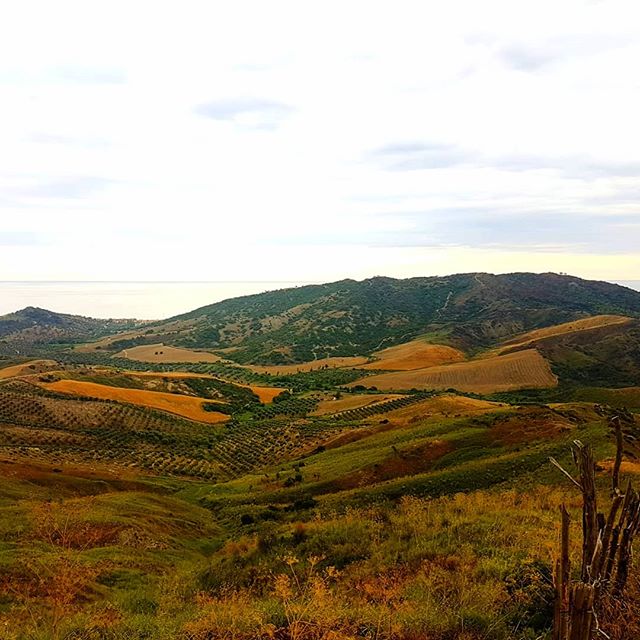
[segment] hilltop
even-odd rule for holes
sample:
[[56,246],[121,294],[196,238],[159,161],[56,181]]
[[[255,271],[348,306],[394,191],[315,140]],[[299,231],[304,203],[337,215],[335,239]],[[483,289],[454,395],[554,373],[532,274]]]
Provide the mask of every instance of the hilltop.
[[444,344],[469,352],[480,350],[527,331],[601,314],[640,317],[640,292],[617,285],[556,274],[517,273],[501,275],[471,273],[447,276],[401,279],[377,277],[361,281],[350,280],[285,289],[225,300],[145,327],[145,333],[131,332],[105,344],[103,348],[117,351],[139,345],[160,343],[180,347],[213,350],[240,364],[279,365],[301,363],[331,357],[361,356],[420,337],[437,344]]
[[32,351],[35,346],[56,343],[70,343],[94,340],[102,336],[109,335],[116,332],[141,326],[143,322],[129,319],[98,319],[75,315],[59,313],[36,307],[27,307],[21,310],[0,317],[0,354],[13,354],[17,352]]

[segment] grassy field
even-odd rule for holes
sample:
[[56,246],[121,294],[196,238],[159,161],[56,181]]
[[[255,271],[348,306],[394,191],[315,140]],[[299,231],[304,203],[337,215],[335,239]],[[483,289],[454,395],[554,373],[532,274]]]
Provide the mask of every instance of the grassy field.
[[640,410],[640,387],[625,387],[616,389],[600,388],[589,388],[578,389],[575,393],[576,399],[596,402],[617,407],[624,407],[634,410]]
[[[604,486],[612,450],[603,422],[588,404],[519,408],[449,395],[432,398],[374,420],[354,424],[325,439],[326,446],[293,456],[221,484],[90,463],[53,465],[42,462],[0,461],[0,626],[6,639],[108,638],[112,639],[187,640],[278,638],[308,640],[323,638],[394,640],[529,640],[548,637],[552,598],[551,569],[557,546],[559,503],[567,503],[578,531],[579,497],[546,460],[552,454],[569,466],[569,442],[577,437],[594,443]],[[578,535],[573,535],[572,555],[579,555]],[[629,619],[626,630],[633,631],[638,620]],[[624,466],[624,473],[637,474],[636,467]]]
[[[566,503],[572,516],[572,554],[576,567],[580,549],[580,500],[574,488],[549,462],[550,455],[573,471],[570,444],[577,439],[594,445],[600,500],[608,501],[613,445],[606,420],[593,403],[640,408],[638,388],[559,387],[547,361],[534,349],[463,361],[461,352],[416,340],[376,352],[377,361],[357,356],[360,372],[350,369],[351,358],[319,360],[301,372],[282,365],[261,373],[225,362],[148,362],[115,358],[103,351],[56,363],[24,363],[0,373],[0,639],[5,640],[545,640],[549,640],[553,595],[551,572],[557,553],[560,504]],[[602,628],[614,640],[640,638],[639,571],[634,567],[624,627],[603,617]],[[621,466],[625,479],[640,475],[638,461],[628,460]],[[578,320],[565,330],[585,334],[591,329]],[[503,391],[494,402],[475,394]],[[225,413],[204,411],[202,403],[225,408]],[[553,391],[553,405],[541,402]]]
[[382,390],[425,389],[447,389],[451,388],[466,392],[489,393],[524,388],[542,388],[555,386],[558,382],[545,359],[534,348],[510,354],[421,369],[375,375],[354,382],[349,386],[364,385]]

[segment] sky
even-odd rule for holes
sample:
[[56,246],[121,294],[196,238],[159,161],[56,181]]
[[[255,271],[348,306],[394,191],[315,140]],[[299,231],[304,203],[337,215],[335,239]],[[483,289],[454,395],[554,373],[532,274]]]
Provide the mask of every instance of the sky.
[[133,2],[36,2],[24,0],[4,5],[0,22],[0,280],[322,281],[383,275],[402,277],[466,272],[557,271],[595,279],[640,280],[640,74],[640,10],[636,2],[600,1],[335,1]]

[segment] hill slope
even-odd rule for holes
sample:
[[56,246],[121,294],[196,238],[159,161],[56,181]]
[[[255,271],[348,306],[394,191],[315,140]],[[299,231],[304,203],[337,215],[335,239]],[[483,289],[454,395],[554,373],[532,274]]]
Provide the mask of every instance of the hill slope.
[[640,316],[640,293],[617,285],[552,274],[521,273],[498,275],[476,273],[440,277],[397,279],[378,277],[359,282],[352,280],[280,290],[223,301],[153,325],[152,332],[132,340],[132,345],[153,341],[193,348],[226,349],[226,356],[241,363],[276,364],[296,363],[333,356],[360,356],[425,335],[433,341],[468,350],[490,346],[522,332],[600,314]]
[[637,385],[640,381],[640,320],[630,319],[625,322],[613,322],[597,325],[590,328],[580,328],[576,330],[538,335],[528,341],[517,343],[510,348],[506,344],[502,353],[534,348],[550,362],[555,373],[564,381],[580,385],[609,386],[616,387]]
[[32,351],[34,346],[62,342],[74,342],[94,340],[102,336],[109,335],[119,331],[141,326],[142,321],[130,320],[98,319],[74,315],[58,313],[35,307],[29,307],[0,317],[0,355],[5,354],[14,355],[18,352]]

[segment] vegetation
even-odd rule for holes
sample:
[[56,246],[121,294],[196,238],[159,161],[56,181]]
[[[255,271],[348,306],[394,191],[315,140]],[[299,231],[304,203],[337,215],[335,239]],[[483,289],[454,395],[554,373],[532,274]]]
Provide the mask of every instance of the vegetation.
[[[552,637],[561,503],[574,521],[582,520],[586,467],[594,473],[588,499],[601,505],[616,501],[640,468],[634,458],[622,461],[616,445],[624,435],[633,454],[639,426],[637,319],[608,322],[593,319],[560,328],[547,325],[596,313],[639,314],[640,295],[619,287],[558,276],[472,274],[432,279],[350,281],[274,292],[220,303],[163,323],[134,327],[78,349],[68,348],[74,337],[53,331],[51,317],[6,334],[5,346],[20,344],[46,361],[7,357],[0,378],[0,637],[15,640],[357,640],[548,640]],[[528,353],[559,377],[557,387],[526,390],[527,381],[490,395],[404,382],[382,394],[375,381],[388,375],[410,380],[419,371],[458,370],[501,359],[520,362]],[[600,628],[613,640],[630,640],[640,635],[640,574],[625,560],[625,601],[610,599],[597,609]],[[216,362],[143,362],[112,355],[115,343],[128,340],[188,347],[228,347]],[[585,545],[573,534],[561,549],[575,568],[563,584],[598,584],[584,578]],[[570,470],[572,442],[588,443],[591,460],[572,484],[549,461]],[[240,362],[323,362],[282,376]],[[396,374],[373,370],[366,357],[382,350],[375,366],[396,366]],[[425,349],[425,339],[465,349]],[[358,361],[321,361],[330,355],[358,355]],[[174,413],[178,405],[198,409],[188,417]],[[611,538],[602,536],[601,547],[611,556]],[[609,428],[617,415],[625,431]],[[548,328],[522,337],[522,330]],[[221,411],[224,422],[208,423]]]
[[56,313],[42,309],[32,307],[28,307],[20,311],[0,317],[0,355],[15,356],[16,352],[33,354],[38,352],[43,345],[50,345],[60,343],[74,343],[90,341],[121,331],[141,327],[145,323],[134,320],[103,320]]

